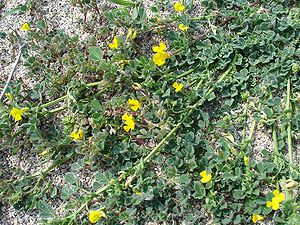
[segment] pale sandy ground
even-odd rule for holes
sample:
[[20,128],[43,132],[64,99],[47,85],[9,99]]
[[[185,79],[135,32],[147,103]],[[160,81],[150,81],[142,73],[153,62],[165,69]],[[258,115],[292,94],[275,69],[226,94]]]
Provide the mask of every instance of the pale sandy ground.
[[[66,0],[45,0],[40,2],[41,5],[48,22],[49,29],[56,28],[64,29],[69,35],[78,34],[81,40],[83,40],[89,36],[89,33],[84,32],[82,26],[78,21],[83,15],[79,8],[71,5],[70,1]],[[23,211],[16,211],[13,207],[0,203],[0,225],[35,225],[39,224],[39,217],[37,212],[26,213]],[[17,54],[17,46],[12,46],[8,41],[0,39],[0,80],[5,80],[12,68],[12,66]],[[253,159],[261,160],[261,149],[273,150],[271,132],[263,127],[260,127],[255,135]],[[1,31],[9,32],[9,27],[18,30],[24,22],[36,22],[36,18],[28,13],[16,16],[10,16],[1,21],[0,22],[0,27]],[[32,173],[41,169],[41,160],[39,156],[34,156],[25,151],[20,167],[24,170]],[[66,164],[53,172],[50,177],[57,185],[58,187],[62,187],[65,181],[64,178],[64,173],[70,169]],[[22,64],[22,59],[15,73],[14,79],[20,79],[29,86],[31,81],[26,75],[26,71]],[[93,173],[87,170],[79,172],[80,181],[90,187],[93,180]],[[16,0],[12,1],[7,1],[4,9],[0,10],[0,16],[14,8],[18,5],[27,2],[24,0]],[[16,166],[18,160],[17,156],[8,156],[2,155],[0,158],[6,162],[8,167],[11,166]],[[58,200],[51,205],[59,215],[63,215],[64,203]],[[193,13],[198,16],[201,10],[199,2],[196,9]],[[145,6],[151,6],[151,1],[149,0],[145,2]],[[266,222],[263,224],[274,224],[271,222]],[[21,31],[20,35],[25,35]],[[249,120],[249,128],[251,122]],[[300,150],[298,145],[297,150]]]

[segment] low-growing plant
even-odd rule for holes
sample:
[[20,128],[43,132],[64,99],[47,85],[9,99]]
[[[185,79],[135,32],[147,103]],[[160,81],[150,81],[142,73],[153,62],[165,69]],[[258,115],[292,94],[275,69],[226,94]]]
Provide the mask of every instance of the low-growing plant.
[[[0,116],[1,154],[22,155],[22,149],[27,149],[31,155],[40,156],[44,169],[32,174],[18,167],[6,169],[0,164],[0,196],[16,208],[30,210],[39,209],[41,222],[47,224],[208,224],[241,224],[258,223],[269,220],[276,224],[299,224],[299,163],[294,155],[298,151],[300,118],[299,51],[300,15],[299,4],[295,1],[230,1],[158,1],[148,8],[143,1],[113,0],[106,3],[100,13],[98,2],[75,0],[72,4],[83,9],[84,17],[89,10],[99,13],[94,17],[105,21],[108,26],[97,30],[95,21],[84,20],[85,24],[94,29],[90,38],[83,41],[60,30],[48,30],[46,18],[35,23],[28,21],[22,28],[26,33],[22,38],[26,46],[21,50],[28,77],[32,78],[33,86],[30,90],[19,81],[10,82],[1,107]],[[62,165],[69,165],[69,171],[64,174],[65,183],[60,189],[53,181],[51,175]],[[258,130],[268,132],[270,139],[268,148],[257,150]],[[66,203],[64,215],[59,217],[50,204],[56,198]],[[91,185],[85,184],[79,174],[86,169],[90,170]],[[199,3],[203,10],[200,15],[194,15]],[[11,32],[12,39],[18,39],[16,33]]]

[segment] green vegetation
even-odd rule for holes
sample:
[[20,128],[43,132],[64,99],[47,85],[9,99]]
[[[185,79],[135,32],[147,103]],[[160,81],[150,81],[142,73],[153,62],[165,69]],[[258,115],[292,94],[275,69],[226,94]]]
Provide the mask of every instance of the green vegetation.
[[[95,15],[95,21],[80,21],[93,35],[83,42],[76,36],[68,36],[63,30],[49,30],[45,19],[23,26],[25,47],[21,49],[28,75],[34,84],[31,90],[25,89],[20,81],[12,80],[0,105],[0,135],[3,139],[1,153],[16,155],[24,148],[30,149],[32,155],[39,155],[42,161],[51,165],[34,174],[29,174],[19,168],[4,168],[0,165],[0,196],[16,208],[28,210],[39,209],[42,222],[48,224],[139,224],[154,222],[161,224],[247,224],[269,220],[277,224],[299,224],[300,219],[299,190],[299,162],[295,157],[300,135],[300,84],[299,67],[300,5],[294,1],[285,0],[267,1],[225,0],[201,1],[204,13],[194,16],[195,1],[187,0],[174,6],[174,2],[165,0],[157,2],[151,6],[151,17],[147,13],[142,1],[113,0],[114,8],[100,10],[95,0],[72,0],[73,7],[79,7],[86,13],[90,11]],[[55,168],[71,163],[70,171],[65,174],[66,185],[59,191],[49,177]],[[269,149],[254,150],[254,139],[259,137],[256,133],[258,129],[269,132],[270,140]],[[58,217],[48,202],[57,199],[67,202],[64,217]],[[81,170],[90,168],[94,182],[91,189],[87,189],[78,176]],[[25,6],[21,6],[8,14],[30,11],[38,12],[38,6],[30,2]],[[12,32],[0,36],[17,43],[19,37]],[[102,19],[108,24],[98,29],[97,24]]]

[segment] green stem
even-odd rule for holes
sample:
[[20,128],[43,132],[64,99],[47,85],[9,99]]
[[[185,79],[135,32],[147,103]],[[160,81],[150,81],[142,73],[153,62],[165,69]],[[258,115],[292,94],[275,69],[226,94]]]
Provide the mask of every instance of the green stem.
[[272,126],[272,134],[274,149],[274,155],[275,153],[274,162],[276,164],[278,164],[278,156],[277,156],[279,153],[278,146],[278,142],[276,130],[276,124],[275,122]]
[[[170,79],[175,80],[185,76],[195,71],[195,69],[191,69],[187,71],[184,72],[184,73],[177,75],[179,76],[173,77]],[[169,72],[166,74],[160,77],[158,80],[163,80],[161,79],[167,78],[173,74],[174,72],[175,71],[170,71],[172,72]]]
[[[12,181],[12,183],[14,183],[18,181],[26,179],[30,179],[38,176],[44,176],[50,172],[52,170],[58,166],[59,166],[65,162],[71,159],[75,156],[77,155],[74,151],[72,154],[68,156],[61,159],[56,160],[47,168],[41,171],[35,173],[31,175],[27,176],[24,177],[19,180]],[[11,182],[10,180],[9,182]]]
[[186,77],[185,76],[190,74],[191,73],[195,71],[195,69],[191,69],[187,71],[173,78],[175,79],[173,80],[178,79],[182,77]]
[[[243,145],[243,149],[249,148],[248,147],[251,143],[252,145],[253,139],[253,138],[255,130],[257,123],[254,119],[253,120],[250,130],[248,138],[246,141],[246,143],[247,144]],[[261,102],[258,106],[258,108],[261,108]]]
[[292,135],[291,118],[291,112],[290,110],[292,110],[290,99],[291,97],[291,81],[289,73],[288,76],[287,89],[286,106],[286,110],[289,110],[290,112],[287,113],[288,124],[287,127],[287,139],[288,149],[289,161],[291,165],[293,163],[292,152]]
[[41,105],[32,109],[32,110],[36,109],[40,109],[45,108],[57,103],[66,99],[67,97],[67,95],[66,95],[64,96],[63,96],[47,103]]
[[[64,100],[69,96],[67,95],[65,95],[61,97],[49,102],[33,108],[32,107],[31,111],[40,110],[40,109],[48,107]],[[86,85],[89,87],[91,87],[96,86],[101,84],[105,84],[105,82],[103,79],[102,81],[90,83]]]
[[63,106],[59,107],[49,111],[49,113],[54,113],[59,112],[67,108],[66,106]]
[[242,141],[246,140],[245,139],[246,134],[247,122],[247,116],[248,118],[247,114],[249,105],[249,103],[247,100],[246,105],[244,109],[243,115],[244,119],[244,125],[242,133]]

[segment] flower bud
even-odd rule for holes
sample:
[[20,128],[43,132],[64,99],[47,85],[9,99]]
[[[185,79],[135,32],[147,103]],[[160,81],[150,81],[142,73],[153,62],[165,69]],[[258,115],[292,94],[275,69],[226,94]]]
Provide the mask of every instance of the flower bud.
[[134,83],[132,86],[133,89],[137,91],[141,90],[142,88],[141,84],[137,83]]
[[298,73],[300,69],[298,64],[294,63],[293,62],[292,68],[292,72],[296,74],[297,73]]
[[250,97],[250,93],[249,92],[245,92],[241,94],[242,99],[245,101]]

